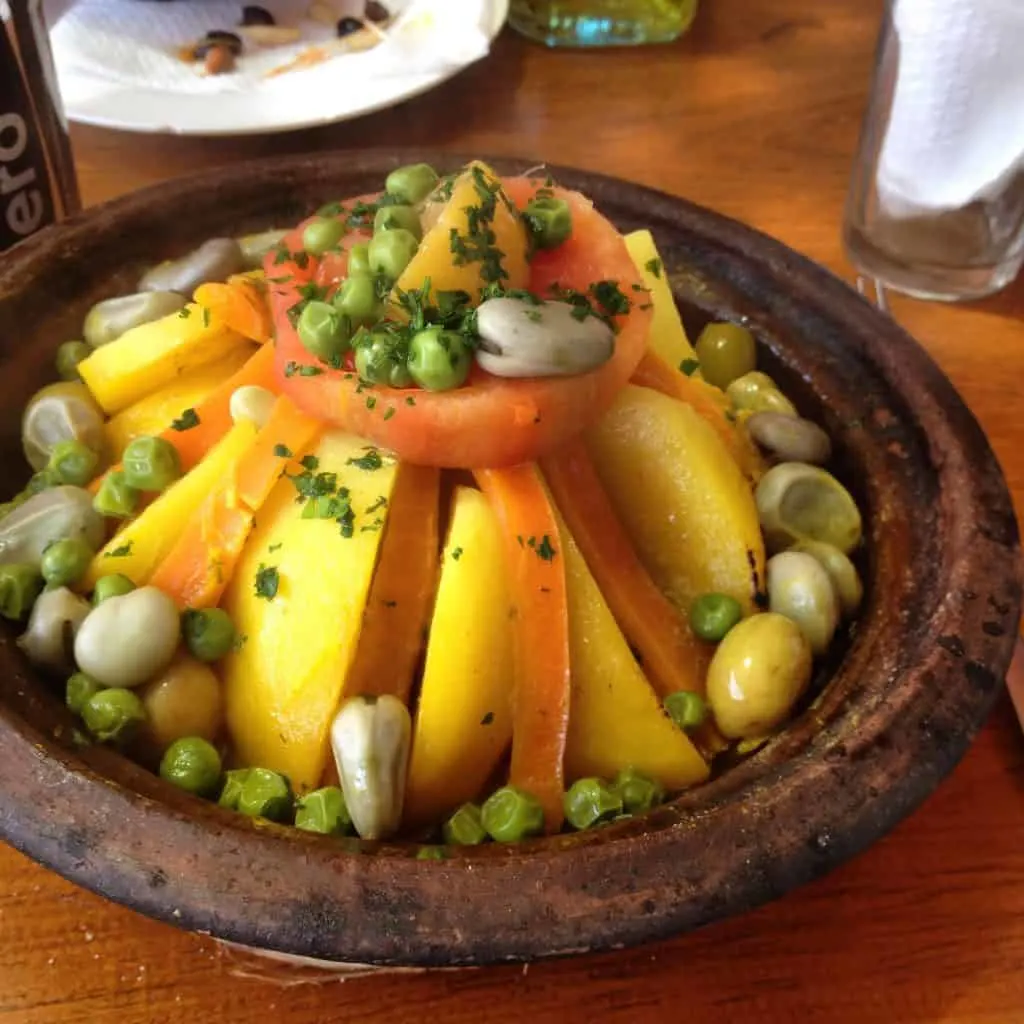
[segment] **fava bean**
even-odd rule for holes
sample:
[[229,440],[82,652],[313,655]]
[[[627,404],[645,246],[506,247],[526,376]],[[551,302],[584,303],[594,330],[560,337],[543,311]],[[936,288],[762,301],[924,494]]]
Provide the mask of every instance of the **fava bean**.
[[766,577],[771,611],[784,615],[797,623],[815,654],[822,655],[828,650],[838,625],[840,610],[837,596],[830,577],[822,565],[810,554],[786,550],[769,559],[766,566]]
[[42,470],[47,466],[54,447],[62,441],[78,441],[93,452],[100,453],[105,445],[104,426],[104,414],[82,382],[65,382],[44,387],[33,396],[23,412],[21,427],[22,444],[27,460],[34,470]]
[[757,412],[746,420],[746,426],[751,436],[767,453],[780,460],[813,464],[821,464],[827,462],[831,456],[831,442],[829,436],[816,424],[801,417],[775,412]]
[[150,323],[181,310],[188,303],[186,296],[175,291],[161,290],[146,290],[101,301],[90,309],[83,324],[83,334],[86,342],[94,348],[100,347],[116,340],[128,331],[143,324]]
[[175,292],[190,297],[201,284],[213,281],[223,281],[233,274],[241,272],[245,267],[241,248],[236,240],[228,238],[215,238],[207,241],[183,257],[159,264],[146,273],[139,282],[139,290],[144,292],[165,291]]
[[78,538],[94,549],[98,548],[105,538],[104,519],[93,509],[93,499],[89,492],[81,488],[63,485],[50,488],[29,498],[0,521],[0,564],[27,563],[37,568],[41,563],[44,550],[53,542],[64,539]]

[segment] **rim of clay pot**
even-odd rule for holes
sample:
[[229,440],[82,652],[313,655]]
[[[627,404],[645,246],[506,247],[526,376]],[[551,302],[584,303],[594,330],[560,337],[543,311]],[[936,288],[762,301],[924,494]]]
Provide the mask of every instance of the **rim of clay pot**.
[[[866,847],[922,802],[961,757],[990,709],[1011,659],[1020,608],[1021,582],[1016,519],[999,467],[978,424],[933,362],[905,332],[824,269],[748,227],[672,196],[596,174],[551,167],[557,181],[586,192],[620,229],[651,228],[676,295],[706,316],[749,317],[773,373],[801,408],[827,427],[837,447],[839,471],[865,509],[867,598],[845,650],[821,671],[831,676],[813,705],[749,760],[647,816],[586,833],[502,846],[453,850],[445,860],[416,860],[416,847],[323,838],[244,818],[179,792],[107,748],[76,746],[72,720],[53,691],[34,677],[6,632],[0,639],[0,836],[65,877],[154,918],[252,947],[329,960],[398,965],[486,964],[616,948],[677,933],[752,908],[828,870]],[[145,260],[179,253],[208,236],[286,224],[329,198],[373,190],[394,166],[421,160],[449,170],[469,157],[441,152],[366,151],[259,162],[162,184],[91,210],[34,237],[4,258],[0,271],[0,322],[21,324],[20,336],[0,338],[7,411],[0,423],[0,454],[15,466],[19,404],[48,377],[53,348],[76,333],[85,309],[99,298],[119,292]],[[529,161],[494,159],[504,172],[521,172]]]

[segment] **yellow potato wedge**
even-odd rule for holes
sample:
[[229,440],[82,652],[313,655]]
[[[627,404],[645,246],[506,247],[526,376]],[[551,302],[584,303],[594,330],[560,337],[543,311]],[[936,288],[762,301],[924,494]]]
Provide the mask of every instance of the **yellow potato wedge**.
[[565,558],[570,631],[571,679],[570,713],[565,758],[565,784],[586,776],[613,777],[618,771],[631,766],[670,789],[680,789],[706,780],[709,767],[685,734],[669,718],[636,661],[566,525],[559,522]]
[[212,487],[228,474],[255,439],[258,427],[250,421],[243,421],[233,426],[196,466],[161,494],[135,519],[118,532],[95,556],[85,577],[78,586],[81,590],[90,590],[101,576],[119,573],[126,575],[138,586],[144,585],[175,543],[181,529],[195,513]]
[[195,407],[226,379],[239,369],[255,350],[252,346],[239,346],[217,361],[197,368],[180,376],[166,386],[124,409],[106,423],[104,430],[111,462],[119,462],[124,449],[136,436],[157,435],[168,428],[184,410]]
[[[318,472],[336,474],[337,486],[347,488],[355,516],[351,536],[345,537],[335,519],[303,518],[304,501],[296,501],[297,491],[291,479],[282,479],[262,509],[222,602],[243,641],[223,662],[227,720],[239,763],[274,769],[288,776],[298,793],[319,785],[329,754],[329,729],[337,711],[355,650],[395,476],[395,463],[388,458],[376,469],[361,468],[351,462],[366,455],[365,440],[333,430],[324,434],[315,450]],[[276,579],[276,594],[269,596],[267,586],[257,587],[258,579]]]
[[649,348],[672,367],[678,368],[684,361],[697,359],[695,350],[688,339],[672,294],[665,269],[650,231],[642,228],[623,237],[632,260],[642,276],[644,286],[649,290],[653,311],[648,343]]
[[600,477],[640,557],[656,583],[685,615],[696,598],[707,592],[727,593],[739,601],[747,615],[755,610],[755,597],[764,586],[764,546],[751,487],[712,427],[688,405],[650,389],[628,386],[618,395],[607,413],[587,434],[587,443]]
[[405,810],[407,824],[420,825],[441,819],[464,802],[478,797],[512,738],[511,696],[513,643],[509,622],[511,597],[504,567],[505,554],[499,523],[487,499],[479,491],[461,486],[454,491],[451,525],[443,553],[442,570],[429,635],[425,669],[415,722]]
[[108,415],[112,415],[169,384],[185,372],[217,361],[234,349],[251,344],[194,303],[190,303],[179,312],[131,329],[111,343],[93,351],[78,367],[80,375],[97,401]]

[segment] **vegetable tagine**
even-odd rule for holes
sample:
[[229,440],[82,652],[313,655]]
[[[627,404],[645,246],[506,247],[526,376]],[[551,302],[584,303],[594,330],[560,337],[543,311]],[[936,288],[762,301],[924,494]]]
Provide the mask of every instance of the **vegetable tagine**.
[[329,203],[297,227],[236,239],[218,238],[144,273],[136,293],[100,301],[57,354],[58,381],[37,392],[23,413],[23,445],[33,476],[0,515],[0,613],[23,624],[19,645],[31,663],[60,683],[85,741],[114,744],[176,786],[241,813],[325,834],[462,846],[593,827],[644,812],[758,747],[796,713],[842,621],[857,614],[863,586],[850,556],[861,544],[862,518],[850,493],[827,469],[832,443],[758,368],[755,338],[744,323],[709,323],[690,346],[650,232],[622,236],[584,197],[542,177],[500,177],[480,162],[443,177],[424,164],[393,170],[380,193]]

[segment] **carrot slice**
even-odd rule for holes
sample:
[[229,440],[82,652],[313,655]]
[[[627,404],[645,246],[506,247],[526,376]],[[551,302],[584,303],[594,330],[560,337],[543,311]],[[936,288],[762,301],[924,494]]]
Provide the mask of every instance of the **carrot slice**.
[[[172,428],[162,432],[160,436],[173,444],[178,451],[183,473],[189,471],[231,427],[232,421],[229,409],[231,396],[236,389],[249,385],[261,386],[275,391],[274,358],[273,345],[265,345],[255,352],[247,362],[228,378],[194,409],[196,425],[179,431]],[[96,494],[106,474],[102,474],[92,481],[88,490]],[[121,468],[119,463],[106,472]]]
[[558,831],[563,819],[563,763],[568,725],[570,686],[568,611],[564,561],[555,513],[536,464],[529,463],[505,469],[476,469],[475,478],[493,506],[506,536],[506,548],[514,601],[515,687],[513,698],[513,733],[510,783],[532,794],[543,805],[548,832]]
[[233,474],[210,493],[152,576],[150,583],[164,591],[182,608],[200,608],[216,606],[233,572],[253,525],[255,514],[262,506],[290,462],[289,452],[303,452],[321,428],[321,424],[299,412],[288,398],[282,396],[277,399],[267,423],[259,432],[252,446],[239,461]]
[[400,462],[388,510],[386,530],[367,604],[356,652],[345,687],[345,695],[392,694],[407,703],[429,619],[438,577],[439,563],[438,545],[440,472],[436,469]]
[[269,341],[273,336],[273,325],[264,282],[247,275],[235,275],[226,282],[211,282],[201,285],[194,294],[194,302],[205,308],[235,331],[243,336],[262,343]]
[[556,503],[614,617],[633,648],[650,683],[661,698],[681,690],[703,694],[710,650],[696,639],[685,620],[655,584],[640,561],[602,485],[583,442],[576,438],[542,461],[542,471]]
[[644,354],[631,379],[634,384],[651,389],[691,405],[698,414],[712,426],[746,476],[756,480],[764,473],[764,467],[761,457],[745,432],[734,428],[725,415],[730,405],[724,395],[713,386],[698,378],[690,377],[675,369],[648,349]]

